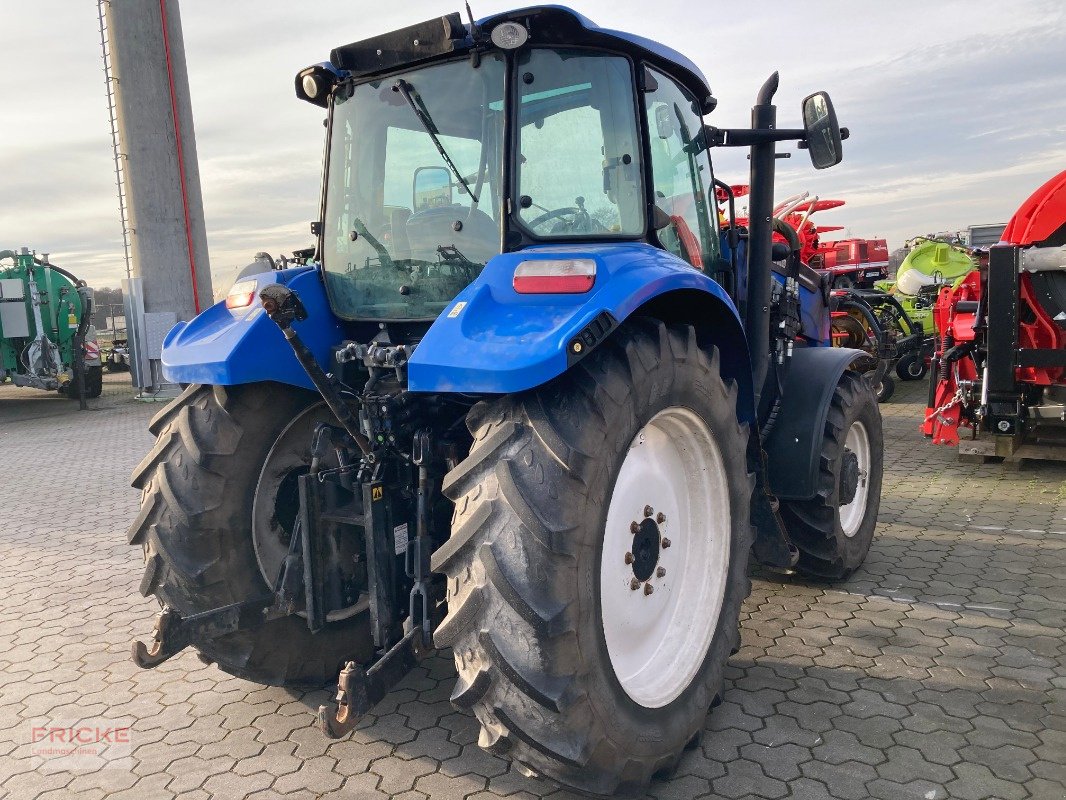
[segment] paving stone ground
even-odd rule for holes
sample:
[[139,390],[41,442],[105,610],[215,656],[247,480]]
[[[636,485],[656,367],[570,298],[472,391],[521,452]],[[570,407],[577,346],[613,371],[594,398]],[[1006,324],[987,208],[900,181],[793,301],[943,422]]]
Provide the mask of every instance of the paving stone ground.
[[[674,779],[653,786],[654,798],[961,800],[1063,800],[1066,785],[1066,466],[1043,464],[1008,473],[1000,465],[959,465],[952,451],[927,444],[916,431],[925,389],[910,383],[885,405],[886,475],[878,533],[866,565],[847,582],[829,587],[758,574],[742,617],[743,647],[731,660],[724,702],[708,717],[703,745],[686,755]],[[140,671],[128,659],[130,640],[147,637],[156,607],[136,593],[142,566],[140,554],[123,537],[139,501],[128,485],[129,472],[150,444],[145,425],[155,408],[128,401],[116,376],[106,397],[84,413],[68,402],[0,388],[0,800],[31,798],[312,798],[564,798],[569,796],[478,749],[476,722],[447,703],[455,673],[448,653],[426,660],[345,741],[328,741],[312,725],[311,713],[329,692],[294,693],[233,679],[187,652],[152,671]],[[32,755],[33,725],[91,720],[130,727],[127,757],[104,765],[89,757],[67,760]]]

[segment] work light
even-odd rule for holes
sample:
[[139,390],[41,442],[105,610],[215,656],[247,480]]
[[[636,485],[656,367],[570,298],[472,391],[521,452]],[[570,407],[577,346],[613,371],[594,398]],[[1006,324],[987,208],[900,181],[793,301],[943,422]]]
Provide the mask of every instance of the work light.
[[491,41],[498,47],[502,49],[515,49],[521,47],[528,39],[528,32],[522,25],[512,22],[504,22],[493,29],[491,36]]

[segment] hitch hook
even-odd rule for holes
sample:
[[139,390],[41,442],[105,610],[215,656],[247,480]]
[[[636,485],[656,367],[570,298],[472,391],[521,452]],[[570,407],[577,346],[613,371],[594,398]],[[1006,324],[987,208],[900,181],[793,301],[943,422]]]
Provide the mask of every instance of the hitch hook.
[[168,635],[179,617],[172,609],[166,608],[157,616],[153,629],[153,638],[150,646],[146,646],[141,640],[132,641],[131,657],[135,664],[142,669],[149,669],[167,660],[182,650],[188,644]]
[[352,661],[347,662],[339,674],[335,706],[321,705],[317,714],[320,728],[327,737],[337,739],[349,734],[364,716],[425,656],[429,649],[424,641],[421,627],[413,627],[367,671]]

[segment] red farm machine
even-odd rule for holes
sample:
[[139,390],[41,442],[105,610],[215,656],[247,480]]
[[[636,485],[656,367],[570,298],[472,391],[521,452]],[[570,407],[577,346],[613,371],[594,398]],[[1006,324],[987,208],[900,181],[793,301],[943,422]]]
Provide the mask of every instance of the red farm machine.
[[[999,456],[1016,465],[1024,458],[1066,460],[1066,353],[1066,170],[1044,184],[1022,204],[1003,233],[1003,241],[990,249],[987,266],[979,267],[951,286],[941,288],[934,309],[938,340],[931,378],[928,405],[921,431],[936,444],[959,446],[960,457]],[[969,428],[968,441],[960,437],[960,428]]]
[[889,261],[887,242],[883,239],[848,238],[822,242],[821,235],[842,230],[843,226],[814,224],[810,218],[814,213],[839,208],[845,204],[845,200],[812,198],[805,192],[783,200],[775,209],[775,216],[783,219],[798,232],[803,248],[802,257],[811,267],[828,273],[833,289],[873,288],[874,283],[887,277]]
[[[845,200],[813,198],[806,192],[789,197],[773,207],[775,259],[780,262],[791,247],[798,250],[801,262],[819,274],[830,311],[830,336],[834,346],[862,350],[874,357],[866,377],[875,390],[879,402],[887,401],[894,392],[895,382],[891,375],[893,365],[900,377],[906,376],[905,365],[921,363],[923,346],[926,338],[921,326],[913,321],[895,295],[876,288],[875,284],[888,275],[888,249],[885,240],[849,239],[821,242],[821,234],[843,229],[839,226],[820,226],[811,221],[813,213],[835,209],[845,204]],[[747,185],[719,187],[716,194],[721,206],[748,193]],[[747,218],[737,217],[741,226],[747,225]]]

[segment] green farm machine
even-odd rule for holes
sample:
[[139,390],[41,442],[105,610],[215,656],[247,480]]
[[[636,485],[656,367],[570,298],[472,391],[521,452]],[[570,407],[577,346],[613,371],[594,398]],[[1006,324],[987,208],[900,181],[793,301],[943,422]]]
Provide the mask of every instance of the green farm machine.
[[[0,250],[0,385],[9,381],[15,385],[57,391],[72,398],[100,396],[102,389],[102,370],[95,330],[91,323],[92,289],[72,274],[23,247],[20,251]],[[79,392],[79,370],[83,382],[84,390]]]

